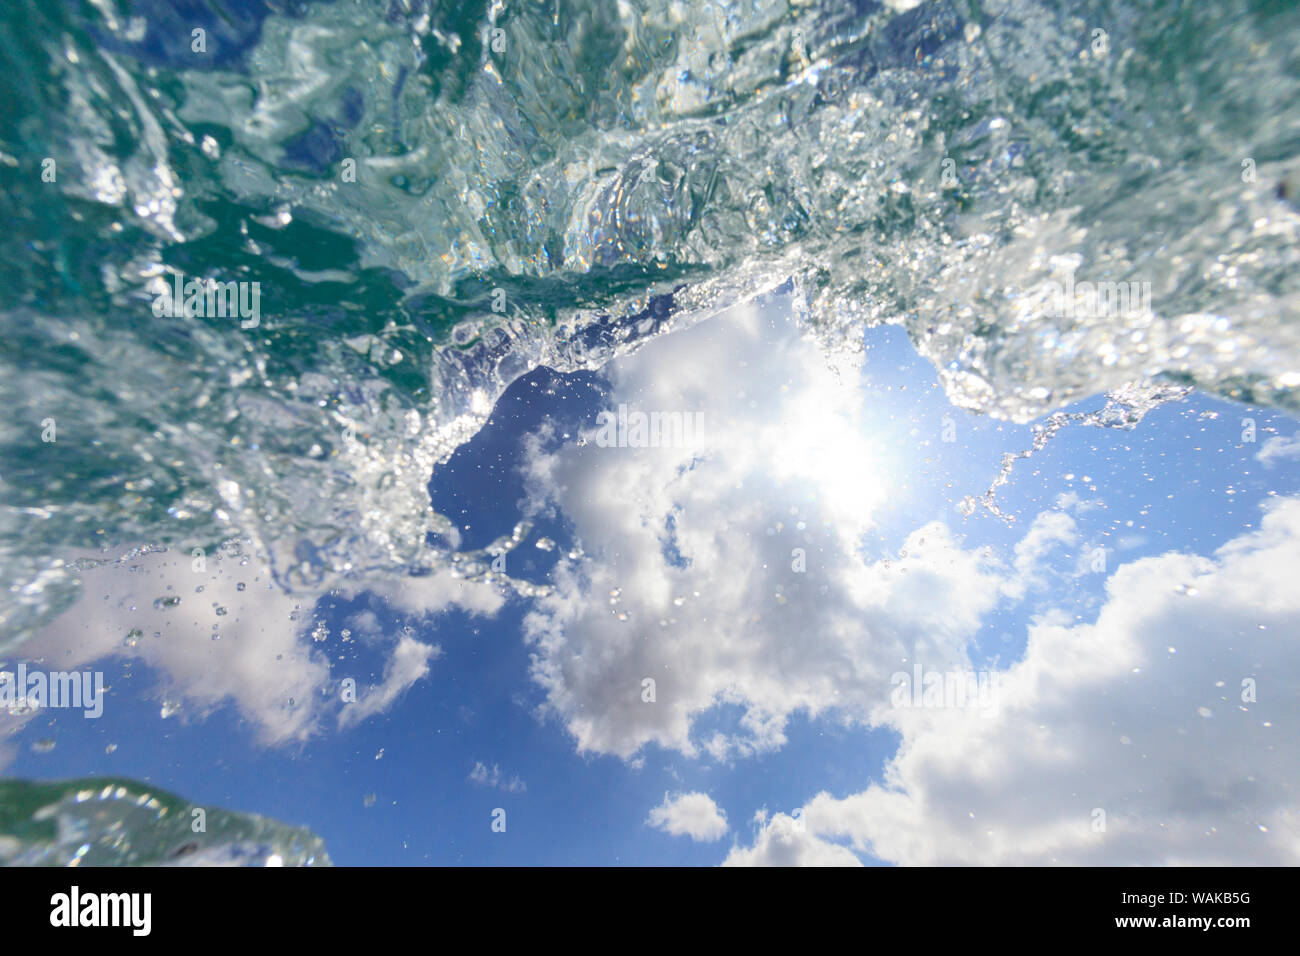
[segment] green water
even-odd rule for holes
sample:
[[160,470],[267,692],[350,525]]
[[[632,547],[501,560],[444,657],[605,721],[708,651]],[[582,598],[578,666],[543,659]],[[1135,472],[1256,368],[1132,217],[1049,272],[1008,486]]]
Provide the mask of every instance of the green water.
[[303,866],[331,864],[321,840],[305,829],[293,827],[258,816],[187,804],[182,798],[136,781],[113,777],[52,782],[0,780],[0,864],[12,866],[211,865],[242,866]]

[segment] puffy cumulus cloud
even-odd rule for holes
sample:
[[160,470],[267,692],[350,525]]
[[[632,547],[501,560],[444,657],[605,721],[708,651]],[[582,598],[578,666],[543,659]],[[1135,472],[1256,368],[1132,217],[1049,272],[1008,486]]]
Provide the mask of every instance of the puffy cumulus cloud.
[[[330,692],[337,684],[324,650],[330,645],[312,639],[316,593],[287,593],[272,583],[265,567],[233,557],[208,557],[203,571],[194,571],[190,555],[165,551],[82,569],[80,597],[61,616],[18,648],[10,658],[52,670],[80,670],[111,656],[141,660],[159,675],[162,685],[151,692],[182,704],[182,712],[199,717],[230,702],[255,728],[260,743],[276,745],[303,740],[322,727],[320,719],[341,706],[340,695]],[[440,651],[407,635],[389,645],[382,683],[358,689],[357,701],[340,710],[337,721],[345,726],[387,709],[409,686],[426,675]],[[494,613],[503,599],[488,585],[433,578],[414,578],[388,585],[382,595],[397,614],[424,615],[456,604],[476,613]],[[31,714],[2,714],[0,720],[7,729],[17,729]],[[106,694],[106,708],[117,694],[132,692],[120,682]]]
[[1300,435],[1294,436],[1274,436],[1267,440],[1262,446],[1256,456],[1257,460],[1267,466],[1273,466],[1281,461],[1293,458],[1300,457]]
[[758,834],[752,847],[734,847],[723,862],[722,866],[795,866],[858,867],[863,865],[860,859],[849,849],[821,839],[809,832],[804,821],[779,813],[769,821],[761,810],[756,819]]
[[698,842],[713,842],[725,835],[728,829],[725,814],[706,793],[691,792],[674,795],[665,794],[664,802],[651,810],[646,824],[675,836],[685,835]]
[[1021,600],[1029,590],[1042,588],[1047,583],[1043,570],[1044,560],[1055,550],[1075,545],[1078,540],[1077,526],[1074,518],[1064,510],[1045,511],[1036,516],[1025,535],[1014,547],[1014,573],[1003,585],[1003,592],[1013,600]]
[[[580,749],[636,760],[648,744],[721,760],[784,744],[787,719],[795,712],[896,729],[902,742],[882,781],[845,798],[822,793],[804,805],[803,830],[781,817],[762,822],[751,846],[734,849],[727,863],[853,863],[859,853],[898,863],[1294,863],[1300,861],[1300,820],[1292,809],[1297,781],[1297,659],[1291,638],[1300,619],[1300,592],[1288,579],[1300,562],[1300,502],[1282,501],[1251,531],[1207,557],[1172,552],[1115,568],[1083,624],[1073,584],[1056,607],[1052,590],[1093,560],[1075,517],[1094,505],[1068,496],[1033,522],[1006,560],[965,548],[942,521],[915,529],[891,556],[864,554],[861,542],[900,479],[875,436],[890,423],[870,418],[852,365],[828,372],[824,355],[781,317],[749,309],[652,343],[611,367],[610,406],[649,413],[705,412],[705,432],[685,447],[602,447],[595,425],[576,443],[551,451],[536,443],[525,458],[533,510],[562,512],[586,554],[557,566],[554,593],[539,599],[525,623],[546,711],[562,721]],[[921,664],[926,672],[970,672],[971,647],[1000,601],[1037,602],[1023,659],[997,675],[993,707],[899,707],[891,677]],[[1258,681],[1259,703],[1241,699],[1243,679]]]
[[[546,692],[545,709],[563,721],[581,749],[631,757],[651,742],[693,756],[704,750],[718,758],[781,746],[788,716],[801,709],[815,715],[834,709],[843,720],[862,720],[889,695],[891,674],[918,657],[933,667],[967,667],[966,645],[999,597],[1001,578],[985,557],[962,549],[942,522],[915,530],[893,558],[863,559],[860,540],[902,480],[881,436],[893,426],[864,407],[860,370],[845,356],[834,357],[839,369],[782,314],[748,308],[659,340],[609,367],[611,406],[634,413],[704,413],[704,432],[684,447],[603,447],[595,425],[577,442],[548,453],[535,444],[525,461],[534,510],[557,509],[570,521],[587,557],[562,561],[554,574],[555,591],[537,601],[524,626],[534,649],[533,674]],[[697,734],[696,721],[721,704],[738,707],[738,726]]]
[[[806,840],[844,839],[856,850],[899,864],[1300,864],[1300,816],[1294,808],[1300,765],[1297,634],[1300,623],[1300,591],[1292,580],[1300,561],[1300,499],[1282,499],[1266,511],[1259,528],[1233,539],[1209,557],[1172,553],[1124,564],[1109,578],[1105,602],[1093,623],[1059,622],[1048,615],[1031,627],[1025,657],[1001,676],[998,707],[993,714],[954,710],[890,710],[878,716],[901,731],[902,742],[883,783],[841,800],[822,793],[805,805]],[[763,862],[771,857],[772,836],[764,829],[752,849],[734,852],[728,862]]]

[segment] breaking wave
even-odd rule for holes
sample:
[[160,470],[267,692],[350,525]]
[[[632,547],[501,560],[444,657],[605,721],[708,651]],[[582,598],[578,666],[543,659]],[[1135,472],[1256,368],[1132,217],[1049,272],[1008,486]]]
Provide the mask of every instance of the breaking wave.
[[[426,487],[433,467],[476,432],[505,386],[534,367],[592,368],[642,342],[789,283],[807,332],[831,344],[856,343],[871,324],[901,323],[959,406],[1025,422],[1085,396],[1121,390],[1124,423],[1188,385],[1241,400],[1295,409],[1299,375],[1300,9],[1282,2],[828,2],[682,3],[657,0],[496,2],[213,0],[184,14],[160,0],[13,0],[0,19],[0,207],[9,226],[0,237],[0,402],[0,569],[10,586],[0,606],[5,646],[71,602],[84,549],[242,547],[266,556],[283,587],[317,586],[337,576],[445,567],[477,574],[484,562],[458,552],[455,527],[432,511]],[[156,314],[159,294],[191,279],[259,284],[260,320]],[[1140,287],[1150,294],[1140,308],[1099,293]]]

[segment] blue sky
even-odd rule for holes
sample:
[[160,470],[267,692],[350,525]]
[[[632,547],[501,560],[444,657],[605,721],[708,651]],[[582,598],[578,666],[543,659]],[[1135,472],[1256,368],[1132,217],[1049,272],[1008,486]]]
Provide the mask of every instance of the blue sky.
[[[585,702],[582,667],[602,647],[593,635],[574,658],[558,659],[578,703],[538,711],[556,691],[535,679],[537,602],[513,595],[490,614],[457,607],[415,612],[363,588],[321,597],[311,621],[324,623],[330,636],[315,649],[329,657],[332,678],[353,674],[362,686],[380,685],[400,631],[439,650],[427,670],[379,713],[341,729],[327,719],[304,738],[268,744],[259,730],[256,704],[228,698],[214,705],[188,699],[158,660],[127,647],[95,661],[111,688],[102,719],[52,709],[19,725],[12,735],[8,775],[48,779],[106,774],[143,779],[199,803],[258,813],[312,828],[338,864],[718,864],[735,848],[772,851],[770,820],[821,797],[810,861],[852,845],[863,863],[919,862],[881,836],[846,824],[856,795],[884,782],[904,727],[868,720],[862,707],[780,713],[780,741],[746,739],[746,696],[765,663],[735,670],[740,698],[691,714],[689,740],[701,747],[716,733],[732,741],[721,758],[672,740],[668,725],[639,725],[620,704],[605,704],[598,671]],[[997,500],[1017,520],[1011,526],[980,508],[966,519],[955,508],[961,498],[986,490],[1004,453],[1031,447],[1031,429],[954,409],[901,328],[869,329],[852,417],[879,468],[861,475],[864,499],[875,501],[857,546],[863,562],[900,561],[907,536],[931,522],[943,522],[963,554],[989,549],[1008,575],[1016,547],[1042,512],[1069,513],[1072,542],[1035,556],[1035,581],[1020,599],[996,598],[965,643],[973,667],[1007,668],[1024,654],[1031,624],[1050,607],[1077,623],[1092,623],[1107,600],[1106,583],[1119,566],[1177,551],[1202,556],[1259,527],[1265,499],[1300,494],[1294,458],[1257,459],[1266,442],[1296,438],[1292,417],[1199,394],[1155,408],[1134,430],[1068,425],[1032,458],[1018,462]],[[531,535],[506,561],[513,578],[548,583],[584,518],[565,512],[568,491],[555,487],[547,505],[520,466],[552,454],[564,474],[580,474],[588,458],[569,456],[574,438],[637,382],[661,381],[682,372],[682,353],[649,344],[629,372],[559,374],[539,369],[511,385],[482,431],[434,474],[430,489],[434,507],[457,523],[463,551],[486,546],[532,510],[538,514]],[[727,818],[723,837],[698,840],[652,828],[646,819],[668,794],[706,793]],[[1163,826],[1162,808],[1130,795],[1133,840],[1108,851],[1116,861],[1195,853],[1181,845],[1148,847],[1144,827]],[[1292,785],[1283,753],[1258,773],[1284,792]],[[340,634],[369,611],[375,635],[342,643]],[[797,534],[770,516],[753,526],[797,546]],[[1080,564],[1097,545],[1106,548],[1106,572],[1080,573]],[[776,380],[747,382],[723,368],[717,374],[737,389],[775,389]],[[771,323],[788,322],[789,303],[780,296],[761,307]],[[1094,859],[1062,837],[1047,857]],[[581,754],[575,722],[594,712],[597,725]],[[1229,852],[1247,860],[1283,850],[1240,843]],[[789,626],[781,634],[794,650],[819,638]],[[591,553],[573,563],[580,573],[610,556]],[[493,808],[506,809],[506,833],[491,831]],[[1094,412],[1105,400],[1095,396],[1065,410]],[[780,485],[799,509],[800,478]],[[1242,441],[1242,419],[1256,422],[1256,441]],[[177,700],[177,714],[160,717],[163,696]],[[686,512],[697,528],[723,517]],[[945,415],[952,419],[956,441],[941,441]],[[223,641],[257,640],[235,628]],[[1230,656],[1237,641],[1225,632],[1223,653]],[[534,546],[541,536],[557,542],[553,551]],[[585,599],[582,583],[575,583],[568,598]],[[481,763],[489,780],[470,779]],[[633,508],[635,485],[622,489]],[[1172,770],[1152,771],[1167,783]]]

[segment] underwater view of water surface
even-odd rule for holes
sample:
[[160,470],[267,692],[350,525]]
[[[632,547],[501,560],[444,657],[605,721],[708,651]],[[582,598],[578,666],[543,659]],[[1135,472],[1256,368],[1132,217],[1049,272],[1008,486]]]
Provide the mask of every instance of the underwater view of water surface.
[[1218,866],[1300,865],[1300,4],[1278,0],[469,0],[8,0],[0,17],[0,864],[19,866],[625,865]]

